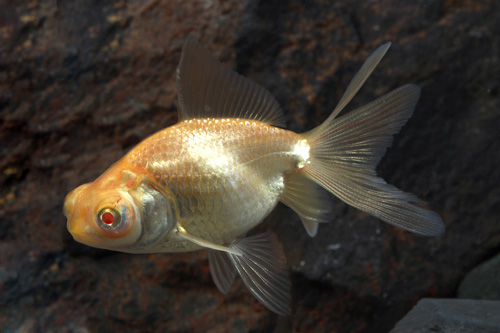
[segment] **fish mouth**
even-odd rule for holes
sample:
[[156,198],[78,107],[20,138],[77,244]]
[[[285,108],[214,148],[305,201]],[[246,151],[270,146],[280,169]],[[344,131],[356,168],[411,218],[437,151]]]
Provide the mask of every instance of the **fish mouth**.
[[76,216],[69,216],[67,222],[67,229],[75,241],[90,246],[97,247],[101,247],[97,241],[96,243],[96,237],[98,237],[95,232],[89,224],[82,217]]
[[82,244],[95,247],[99,247],[94,244],[93,239],[86,234],[83,230],[77,230],[73,229],[69,226],[68,225],[68,230],[72,236],[74,240]]
[[72,236],[74,240],[82,244],[98,248],[104,248],[99,241],[100,237],[92,227],[88,219],[91,214],[90,209],[92,202],[91,193],[88,192],[88,188],[91,183],[87,183],[79,186],[66,195],[63,212],[67,220],[67,230]]
[[73,190],[66,196],[64,204],[63,212],[67,220],[67,228],[75,240],[79,242],[87,242],[82,238],[85,238],[85,233],[83,229],[85,224],[78,212],[82,209],[77,205],[86,205],[80,199],[81,194],[85,191],[89,184],[84,184]]
[[83,191],[90,185],[88,184],[84,184],[72,190],[67,196],[66,196],[64,204],[63,212],[65,216],[68,220],[70,219],[74,211],[75,203],[76,203],[78,198],[82,192]]

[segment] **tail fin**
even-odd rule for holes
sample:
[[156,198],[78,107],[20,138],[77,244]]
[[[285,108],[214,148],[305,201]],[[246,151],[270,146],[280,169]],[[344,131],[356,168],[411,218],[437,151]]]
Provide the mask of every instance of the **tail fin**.
[[418,234],[432,236],[440,234],[444,231],[444,226],[438,214],[423,207],[424,202],[412,194],[405,193],[376,176],[375,168],[391,143],[393,137],[411,116],[420,95],[420,88],[415,85],[405,85],[368,104],[337,119],[333,119],[356,93],[390,45],[386,44],[378,49],[365,63],[360,71],[351,82],[339,104],[330,117],[320,126],[305,134],[311,147],[310,154],[310,163],[302,169],[305,175],[347,203],[388,223]]

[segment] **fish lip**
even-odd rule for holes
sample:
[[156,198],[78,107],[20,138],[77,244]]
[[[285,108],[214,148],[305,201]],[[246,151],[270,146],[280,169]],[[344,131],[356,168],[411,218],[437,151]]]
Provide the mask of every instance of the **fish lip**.
[[[82,233],[74,231],[75,230],[71,231],[69,225],[68,226],[68,230],[72,236],[74,240],[82,244],[86,245],[92,244],[91,239],[89,239]],[[91,246],[93,245],[89,245]]]
[[80,195],[90,184],[86,183],[88,184],[83,184],[74,189],[68,193],[65,199],[63,209],[63,213],[65,217],[69,220],[71,216],[74,211],[74,207],[76,202]]
[[66,223],[66,227],[68,231],[73,237],[77,241],[81,243],[83,239],[80,231],[77,225],[78,220],[78,216],[74,215],[78,213],[78,209],[79,208],[75,209],[75,204],[77,204],[81,195],[84,191],[90,184],[82,184],[68,193],[65,199],[63,210],[63,213],[67,220]]
[[100,245],[89,235],[87,231],[89,227],[87,226],[81,227],[83,226],[79,225],[73,221],[73,223],[70,217],[68,220],[66,226],[69,233],[70,233],[74,240],[82,244],[89,246],[100,248]]

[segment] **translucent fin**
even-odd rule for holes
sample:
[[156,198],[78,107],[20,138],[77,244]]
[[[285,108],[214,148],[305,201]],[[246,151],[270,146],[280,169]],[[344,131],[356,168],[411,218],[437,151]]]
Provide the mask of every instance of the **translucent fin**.
[[236,275],[236,271],[231,260],[226,252],[218,251],[208,251],[208,255],[210,270],[213,280],[217,287],[223,294],[227,294],[229,291]]
[[182,226],[177,226],[176,234],[184,239],[196,244],[202,247],[214,250],[226,252],[236,255],[241,255],[243,254],[236,249],[235,249],[216,244],[197,237],[189,234]]
[[302,170],[307,176],[347,203],[375,216],[388,223],[419,234],[431,236],[442,234],[444,226],[438,214],[423,207],[423,202],[412,194],[403,192],[376,176],[375,168],[391,142],[393,134],[397,133],[412,114],[420,94],[420,87],[413,85],[405,85],[370,103],[335,120],[329,118],[324,124],[306,134],[311,146],[310,155],[310,163]]
[[306,231],[310,237],[316,237],[319,225],[319,224],[320,223],[316,222],[302,218],[303,217],[299,215],[300,218]]
[[330,221],[332,216],[332,203],[327,193],[323,188],[301,174],[295,173],[285,176],[285,190],[280,199],[283,203],[295,211],[299,216],[309,236],[313,237],[317,234],[318,223]]
[[391,45],[391,43],[387,42],[376,49],[364,63],[360,70],[357,73],[351,81],[341,99],[329,117],[326,122],[328,122],[337,116],[342,110],[353,98],[381,60]]
[[253,295],[265,306],[270,310],[280,315],[286,316],[291,313],[290,305],[291,297],[290,293],[291,285],[288,275],[288,268],[286,264],[286,259],[282,247],[274,235],[267,233],[244,238],[234,242],[230,247],[242,252],[242,256],[230,254],[229,255],[240,276]]
[[216,60],[211,55],[196,39],[188,37],[183,48],[179,65],[176,74],[179,104],[179,120],[194,118],[241,118],[257,120],[276,126],[285,127],[284,117],[278,103],[268,90],[262,87],[238,74]]

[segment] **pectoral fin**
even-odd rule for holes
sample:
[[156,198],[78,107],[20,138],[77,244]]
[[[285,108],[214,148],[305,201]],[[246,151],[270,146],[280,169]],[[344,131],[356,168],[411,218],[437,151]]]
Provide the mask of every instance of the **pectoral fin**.
[[242,255],[242,254],[238,249],[234,249],[216,244],[197,237],[189,234],[187,232],[183,227],[179,226],[177,228],[177,235],[183,238],[200,246],[210,249],[219,251],[223,251],[238,256]]
[[290,293],[291,285],[288,275],[288,268],[286,264],[286,259],[281,245],[273,234],[265,233],[235,241],[229,247],[242,253],[241,256],[229,254],[231,261],[245,284],[256,298],[265,306],[270,310],[280,315],[286,316],[291,313],[290,305],[291,297]]

